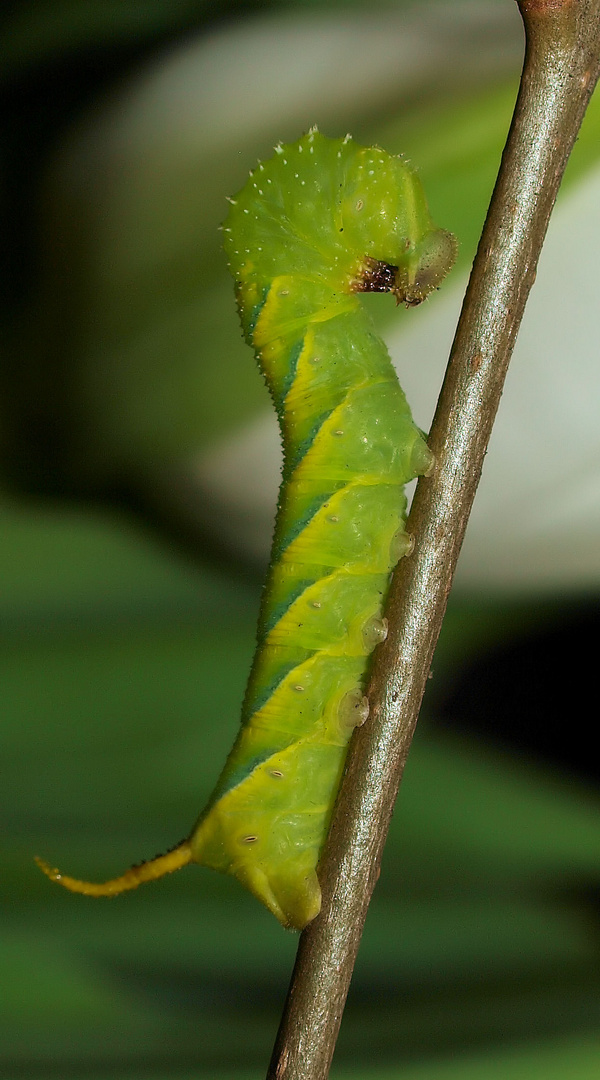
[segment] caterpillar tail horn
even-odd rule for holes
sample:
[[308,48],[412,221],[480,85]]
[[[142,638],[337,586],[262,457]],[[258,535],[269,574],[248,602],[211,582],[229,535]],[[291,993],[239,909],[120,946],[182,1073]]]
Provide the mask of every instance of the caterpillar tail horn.
[[63,874],[57,869],[52,867],[39,857],[34,860],[47,877],[73,892],[91,896],[114,896],[125,891],[137,888],[142,883],[160,878],[185,866],[193,859],[189,842],[185,840],[167,853],[128,869],[122,876],[99,883],[80,880]]

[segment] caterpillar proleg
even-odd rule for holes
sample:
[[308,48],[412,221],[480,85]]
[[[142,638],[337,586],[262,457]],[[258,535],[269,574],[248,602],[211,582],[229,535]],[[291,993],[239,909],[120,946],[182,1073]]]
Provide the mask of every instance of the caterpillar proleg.
[[316,871],[340,781],[351,732],[369,716],[364,690],[370,653],[388,632],[383,610],[391,571],[400,557],[410,552],[404,484],[432,468],[432,455],[415,424],[384,345],[375,332],[358,296],[365,291],[392,292],[398,304],[417,305],[436,287],[454,262],[456,245],[452,235],[433,226],[419,178],[404,161],[378,148],[366,149],[349,139],[328,139],[313,129],[296,143],[277,147],[274,158],[258,165],[230,207],[223,231],[245,339],[253,348],[279,417],[284,451],[284,465],[271,560],[259,618],[258,643],[242,709],[241,729],[211,797],[189,838],[171,852],[100,885],[79,881],[39,863],[48,875],[75,892],[110,896],[194,861],[236,876],[288,927],[301,929],[319,913],[321,896]]

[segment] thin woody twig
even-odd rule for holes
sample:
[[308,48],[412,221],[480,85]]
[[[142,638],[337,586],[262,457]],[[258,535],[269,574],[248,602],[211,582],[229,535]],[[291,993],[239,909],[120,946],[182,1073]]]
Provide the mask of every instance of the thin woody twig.
[[370,689],[371,714],[369,722],[355,733],[320,872],[323,895],[322,913],[303,933],[267,1080],[326,1080],[328,1073],[370,898],[377,878],[389,822],[420,706],[451,583],[511,355],[562,175],[600,69],[600,0],[517,0],[526,28],[526,52],[520,90],[497,181],[473,269],[429,441],[437,459],[434,475],[420,480],[407,527],[415,538],[414,554],[402,560],[394,576],[388,610],[389,636],[377,652]]

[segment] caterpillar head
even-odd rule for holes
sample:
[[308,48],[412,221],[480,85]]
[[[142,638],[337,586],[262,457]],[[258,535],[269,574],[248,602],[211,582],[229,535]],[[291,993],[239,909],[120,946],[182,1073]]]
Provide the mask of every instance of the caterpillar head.
[[407,244],[406,258],[398,266],[366,256],[362,261],[352,289],[358,292],[391,292],[396,296],[397,304],[404,303],[408,307],[416,306],[425,300],[429,294],[438,287],[455,262],[457,251],[457,242],[453,235],[445,230],[437,229],[429,232],[415,245]]
[[397,269],[394,291],[398,303],[404,303],[408,306],[417,306],[434,290],[438,287],[455,262],[457,254],[457,242],[453,234],[445,230],[437,229],[429,232],[408,252],[406,263]]

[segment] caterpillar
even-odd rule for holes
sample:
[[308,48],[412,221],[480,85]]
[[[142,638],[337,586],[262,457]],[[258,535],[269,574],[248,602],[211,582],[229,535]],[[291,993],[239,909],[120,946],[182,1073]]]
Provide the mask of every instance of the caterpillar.
[[243,703],[241,729],[215,788],[190,836],[167,854],[133,868],[120,877],[98,884],[67,877],[38,860],[45,873],[74,892],[112,896],[194,861],[236,876],[286,927],[302,929],[319,913],[321,898],[317,869],[353,729],[367,720],[369,706],[363,690],[370,655],[388,631],[383,609],[392,568],[411,548],[406,523],[405,483],[432,468],[432,455],[414,422],[383,342],[377,336],[358,296],[362,292],[389,292],[408,307],[421,303],[455,262],[456,242],[452,234],[433,226],[418,175],[403,160],[377,148],[362,148],[349,137],[329,140],[313,128],[295,144],[277,146],[274,158],[258,165],[232,204],[222,229],[245,340],[253,347],[279,418],[284,450],[284,465],[270,565],[258,621],[257,647]]

